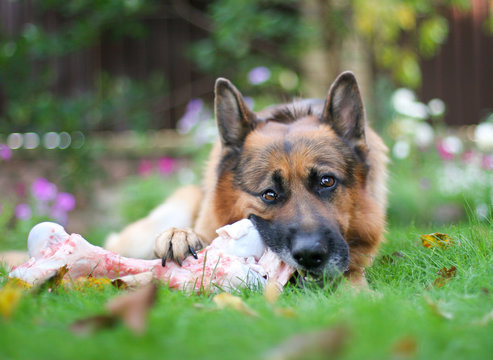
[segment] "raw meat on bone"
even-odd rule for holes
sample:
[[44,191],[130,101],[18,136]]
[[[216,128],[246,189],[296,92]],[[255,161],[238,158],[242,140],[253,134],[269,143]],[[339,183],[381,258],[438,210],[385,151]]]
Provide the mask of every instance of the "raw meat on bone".
[[219,237],[198,253],[198,260],[190,256],[184,260],[181,267],[171,261],[166,261],[166,266],[162,267],[160,259],[150,260],[127,258],[89,243],[78,234],[69,234],[58,224],[46,222],[36,225],[31,231],[28,238],[29,261],[15,268],[10,272],[9,277],[18,278],[35,285],[43,282],[54,275],[61,267],[66,266],[68,270],[66,277],[73,279],[83,276],[118,278],[131,284],[149,282],[155,279],[162,281],[172,288],[194,291],[205,289],[213,291],[217,288],[225,290],[251,286],[263,286],[269,280],[275,281],[280,287],[284,286],[295,269],[282,262],[271,250],[266,248],[253,224],[249,220],[245,219],[217,230]]

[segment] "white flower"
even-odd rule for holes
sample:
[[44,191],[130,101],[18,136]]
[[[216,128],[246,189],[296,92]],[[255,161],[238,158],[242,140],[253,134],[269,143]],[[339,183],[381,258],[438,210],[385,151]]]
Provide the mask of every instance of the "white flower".
[[408,157],[410,152],[410,146],[408,142],[403,140],[398,140],[394,145],[392,149],[392,153],[395,158],[400,159],[404,159]]
[[444,113],[446,108],[445,103],[440,99],[436,98],[431,100],[428,103],[428,108],[430,115],[435,117],[438,116],[442,116]]
[[463,145],[461,139],[456,136],[447,136],[443,141],[442,143],[445,150],[450,153],[454,155],[460,154],[461,153],[463,149]]
[[474,140],[480,150],[485,151],[493,151],[493,123],[486,122],[479,124],[476,128],[474,132]]
[[420,122],[416,124],[414,131],[414,140],[415,144],[419,147],[426,147],[430,146],[433,142],[434,138],[434,131],[432,127],[432,126],[425,122]]
[[396,90],[392,97],[392,103],[395,110],[399,113],[413,118],[420,119],[424,119],[428,117],[428,107],[422,103],[416,101],[415,94],[411,90],[402,88],[397,90]]

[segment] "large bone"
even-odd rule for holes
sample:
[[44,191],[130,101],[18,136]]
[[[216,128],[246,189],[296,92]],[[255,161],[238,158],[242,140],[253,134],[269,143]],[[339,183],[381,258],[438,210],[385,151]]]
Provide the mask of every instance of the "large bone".
[[31,231],[28,238],[28,249],[31,257],[29,261],[14,268],[8,277],[17,278],[34,285],[41,283],[56,274],[59,268],[66,266],[68,270],[65,278],[74,279],[83,276],[106,277],[122,281],[127,284],[142,284],[156,279],[166,283],[169,287],[198,292],[203,290],[210,291],[217,289],[230,290],[242,287],[263,286],[268,280],[276,282],[280,287],[286,284],[294,269],[281,261],[272,251],[266,248],[256,229],[250,221],[245,219],[217,230],[219,236],[207,247],[198,253],[198,259],[187,257],[180,266],[169,260],[163,268],[160,260],[146,260],[127,258],[89,243],[78,234],[69,234],[58,224],[46,222],[36,225]]

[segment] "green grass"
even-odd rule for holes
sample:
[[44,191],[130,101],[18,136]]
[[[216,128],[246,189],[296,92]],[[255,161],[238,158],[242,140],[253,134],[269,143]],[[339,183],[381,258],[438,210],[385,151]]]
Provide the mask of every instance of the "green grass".
[[[163,287],[159,289],[158,300],[150,312],[148,329],[142,336],[136,336],[122,325],[83,337],[74,335],[68,330],[71,323],[78,319],[103,312],[105,302],[120,292],[109,286],[102,290],[88,289],[84,292],[62,290],[57,293],[25,294],[11,319],[0,319],[0,359],[7,359],[200,359],[262,359],[274,347],[296,334],[341,326],[347,329],[348,335],[338,359],[383,359],[406,358],[429,359],[490,359],[493,355],[493,320],[486,324],[478,324],[479,320],[493,310],[493,230],[491,225],[468,224],[449,227],[419,229],[396,227],[390,229],[387,239],[373,265],[366,273],[372,292],[354,293],[341,287],[334,291],[324,290],[304,290],[289,286],[274,306],[267,304],[260,293],[245,291],[239,296],[260,315],[256,318],[233,310],[218,310],[209,296],[189,296]],[[418,234],[434,231],[446,232],[455,238],[455,244],[447,249],[427,249],[421,245]],[[441,287],[433,287],[439,269],[457,267],[457,275]],[[293,318],[274,315],[273,307],[291,307],[297,315]],[[417,345],[416,349],[400,354],[395,350],[398,343],[409,340]],[[450,314],[452,318],[448,319],[436,313],[428,303],[434,303],[441,312]],[[322,353],[318,358],[327,358]]]

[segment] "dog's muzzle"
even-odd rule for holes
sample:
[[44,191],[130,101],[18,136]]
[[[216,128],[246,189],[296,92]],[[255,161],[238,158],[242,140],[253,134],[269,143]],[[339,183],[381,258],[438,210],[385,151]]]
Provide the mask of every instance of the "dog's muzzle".
[[349,264],[349,249],[347,244],[342,237],[342,236],[328,229],[324,229],[311,233],[302,233],[294,235],[291,241],[291,253],[293,258],[300,267],[310,272],[319,273],[328,273],[328,275],[336,275],[345,272]]

